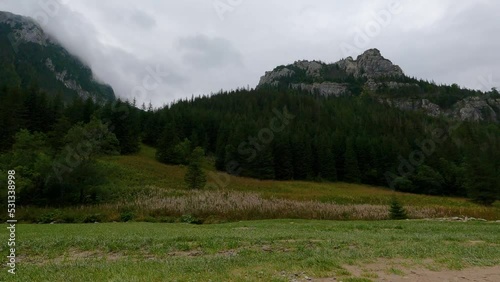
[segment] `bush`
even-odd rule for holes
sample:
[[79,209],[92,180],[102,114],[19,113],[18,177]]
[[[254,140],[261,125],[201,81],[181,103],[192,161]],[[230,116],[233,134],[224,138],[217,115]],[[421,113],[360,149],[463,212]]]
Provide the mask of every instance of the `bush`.
[[102,221],[102,217],[101,214],[91,214],[84,217],[83,222],[84,223],[93,223]]
[[135,216],[135,213],[132,211],[122,211],[120,215],[120,221],[123,222],[127,222],[133,220]]
[[185,215],[181,216],[181,222],[191,224],[202,224],[203,222],[203,221],[191,215]]
[[49,212],[40,215],[37,219],[37,222],[40,223],[45,224],[55,222],[59,222],[61,218],[60,214],[61,213],[57,210]]

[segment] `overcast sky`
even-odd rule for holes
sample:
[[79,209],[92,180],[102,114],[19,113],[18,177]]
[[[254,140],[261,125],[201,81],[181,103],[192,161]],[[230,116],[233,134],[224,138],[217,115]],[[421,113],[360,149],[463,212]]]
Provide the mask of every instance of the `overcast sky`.
[[155,107],[182,98],[246,86],[255,87],[263,73],[280,65],[303,59],[333,62],[348,56],[355,57],[368,48],[378,48],[386,58],[401,66],[407,75],[449,84],[454,83],[471,88],[489,89],[500,84],[500,0],[426,0],[422,1],[366,0],[182,0],[177,1],[131,0],[0,0],[0,9],[35,18],[47,32],[57,39],[61,44],[89,65],[98,79],[111,84],[118,96],[129,98],[136,96],[140,102],[152,101]]

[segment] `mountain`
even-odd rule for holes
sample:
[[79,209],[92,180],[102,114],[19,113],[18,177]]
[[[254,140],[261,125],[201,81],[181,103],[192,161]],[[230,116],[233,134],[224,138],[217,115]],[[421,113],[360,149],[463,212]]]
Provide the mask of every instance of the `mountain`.
[[115,97],[113,89],[108,85],[98,82],[94,77],[90,68],[60,45],[51,37],[32,19],[0,11],[0,87],[19,88],[26,88],[35,85],[50,94],[62,94],[65,100],[69,100],[77,96],[84,98],[91,98],[95,100],[113,100]]
[[486,93],[478,91],[460,88],[455,84],[450,86],[438,85],[406,76],[401,68],[382,56],[378,49],[371,49],[358,56],[355,61],[351,56],[332,64],[328,64],[318,61],[299,61],[286,66],[280,66],[262,76],[257,88],[268,86],[278,86],[295,89],[299,89],[325,96],[352,96],[363,94],[373,96],[381,103],[403,110],[420,111],[434,117],[442,116],[461,121],[473,121],[500,122],[500,96],[496,90]]

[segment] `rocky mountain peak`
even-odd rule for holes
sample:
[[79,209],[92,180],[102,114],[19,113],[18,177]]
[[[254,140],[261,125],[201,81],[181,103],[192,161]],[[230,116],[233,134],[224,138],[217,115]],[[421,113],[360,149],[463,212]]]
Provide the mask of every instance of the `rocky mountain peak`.
[[337,63],[341,69],[345,70],[349,74],[359,78],[361,77],[366,78],[393,77],[400,77],[404,75],[404,73],[400,67],[394,64],[389,60],[383,57],[378,49],[369,49],[362,54],[358,56],[356,60],[351,57],[342,60]]
[[38,44],[44,46],[48,44],[49,38],[44,32],[42,28],[33,20],[29,18],[17,15],[7,12],[0,11],[0,24],[5,24],[9,26],[13,30],[11,39],[16,40]]
[[292,84],[304,81],[293,81],[295,77],[306,78],[315,81],[322,81],[336,78],[331,76],[326,80],[323,76],[333,68],[341,72],[337,74],[338,76],[347,75],[357,78],[375,79],[383,77],[403,77],[404,73],[401,68],[382,56],[381,52],[377,49],[369,49],[355,59],[349,57],[332,64],[327,64],[317,61],[306,61],[308,60],[297,61],[290,65],[277,67],[272,71],[268,71],[261,79],[258,86],[266,85],[276,85],[284,81],[288,81],[292,80]]

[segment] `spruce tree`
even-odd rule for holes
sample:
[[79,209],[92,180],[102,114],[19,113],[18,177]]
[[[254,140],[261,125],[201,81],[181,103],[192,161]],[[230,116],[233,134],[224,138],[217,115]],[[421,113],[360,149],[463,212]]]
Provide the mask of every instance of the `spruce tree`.
[[394,220],[403,220],[408,218],[406,211],[402,205],[400,204],[396,198],[397,197],[393,197],[391,202],[390,209],[390,218]]
[[344,164],[345,178],[344,180],[351,183],[359,183],[361,179],[360,177],[361,173],[360,174],[358,163],[357,156],[352,143],[349,139],[346,143],[345,162]]
[[274,143],[274,151],[273,149],[274,157],[274,164],[275,178],[278,180],[289,180],[293,178],[293,167],[292,160],[293,162],[291,148],[288,137],[279,137]]
[[320,168],[320,176],[323,180],[332,181],[332,182],[337,181],[337,177],[336,164],[335,157],[331,149],[327,148],[319,154]]
[[268,147],[257,153],[257,156],[255,161],[254,162],[253,166],[255,173],[255,177],[262,180],[274,179],[275,177],[274,161],[272,152],[271,148]]
[[467,195],[472,201],[485,206],[491,206],[496,201],[499,196],[500,186],[499,176],[494,166],[484,160],[488,158],[484,153],[480,152],[482,156],[474,155],[470,155],[467,160],[466,167],[466,183]]
[[163,163],[170,164],[178,164],[178,157],[175,150],[175,146],[180,142],[175,129],[175,125],[172,123],[168,123],[165,127],[158,143],[158,147],[156,155],[157,160]]
[[204,172],[202,168],[202,163],[204,155],[204,150],[200,147],[196,147],[193,151],[191,155],[187,171],[184,178],[187,185],[189,189],[201,189],[205,186],[206,182],[206,177]]

